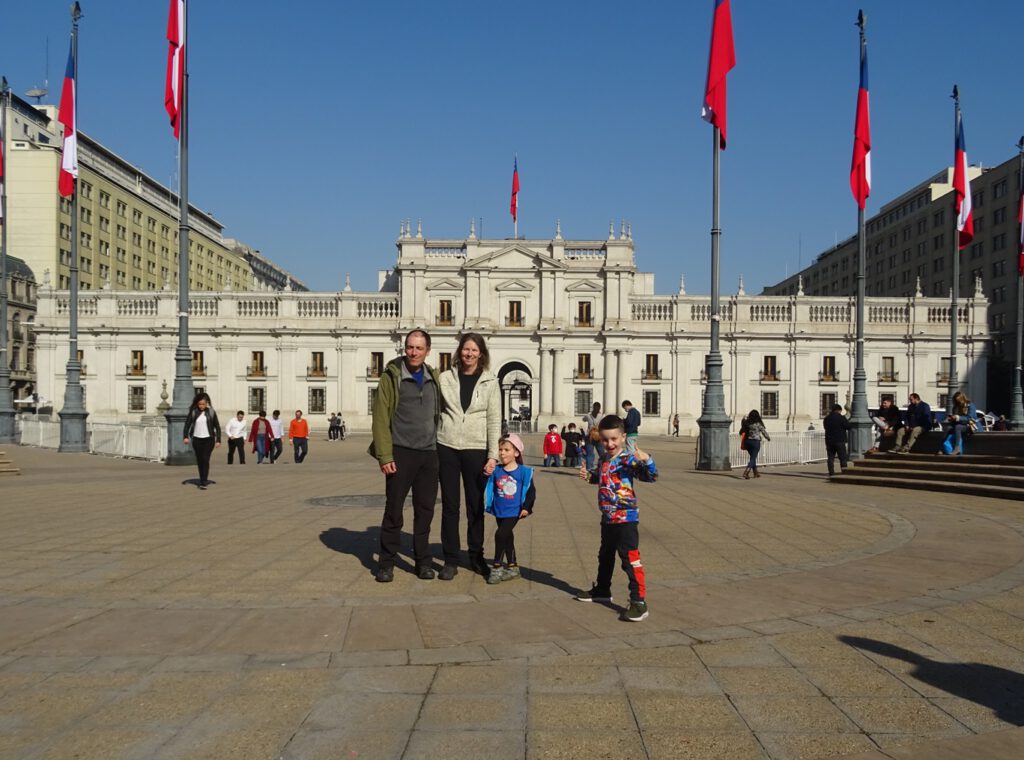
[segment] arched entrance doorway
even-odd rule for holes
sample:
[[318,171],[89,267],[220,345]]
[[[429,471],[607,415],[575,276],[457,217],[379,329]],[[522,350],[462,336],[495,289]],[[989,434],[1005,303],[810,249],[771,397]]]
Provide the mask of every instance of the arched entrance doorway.
[[497,373],[502,392],[502,419],[506,421],[510,432],[533,432],[535,424],[534,407],[532,397],[533,379],[529,369],[524,363],[514,361],[505,364]]

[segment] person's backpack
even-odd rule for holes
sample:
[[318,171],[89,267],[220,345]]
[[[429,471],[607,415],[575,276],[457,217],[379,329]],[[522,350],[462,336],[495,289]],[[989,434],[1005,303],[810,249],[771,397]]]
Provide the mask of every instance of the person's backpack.
[[597,424],[595,423],[591,425],[589,433],[589,441],[596,443],[600,441],[600,432]]

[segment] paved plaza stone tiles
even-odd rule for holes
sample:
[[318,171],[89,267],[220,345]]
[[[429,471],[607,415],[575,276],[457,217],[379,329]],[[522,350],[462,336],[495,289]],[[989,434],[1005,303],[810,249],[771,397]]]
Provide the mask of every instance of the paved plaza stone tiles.
[[693,441],[649,438],[644,444],[657,458],[661,479],[641,489],[641,552],[648,575],[649,620],[634,625],[617,619],[627,589],[617,570],[614,606],[576,603],[570,593],[592,581],[599,535],[595,493],[569,470],[539,470],[536,513],[516,530],[523,579],[490,586],[464,568],[452,582],[417,580],[407,553],[392,584],[375,584],[372,574],[381,511],[368,499],[343,507],[341,496],[379,497],[384,483],[361,437],[342,442],[313,441],[307,462],[227,467],[225,448],[216,450],[209,491],[189,484],[195,469],[14,447],[5,450],[23,475],[0,480],[0,758],[610,758],[1019,757],[1024,721],[1024,517],[1017,502],[828,484],[815,467],[770,468],[756,483],[729,474],[693,472]]

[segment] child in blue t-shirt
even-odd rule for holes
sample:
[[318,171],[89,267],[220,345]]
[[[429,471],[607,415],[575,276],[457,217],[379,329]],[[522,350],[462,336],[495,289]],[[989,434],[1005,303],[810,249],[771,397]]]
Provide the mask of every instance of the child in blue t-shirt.
[[533,481],[533,469],[523,466],[522,454],[524,447],[521,437],[512,433],[499,442],[498,455],[499,463],[486,483],[484,497],[485,511],[494,515],[498,521],[495,536],[495,558],[487,580],[488,585],[521,577],[515,552],[513,531],[518,522],[532,514],[536,493]]

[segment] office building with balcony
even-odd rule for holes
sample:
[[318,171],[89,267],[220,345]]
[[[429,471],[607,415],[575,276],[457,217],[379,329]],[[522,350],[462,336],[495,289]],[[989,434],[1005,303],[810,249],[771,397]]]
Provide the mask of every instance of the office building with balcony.
[[[1015,351],[1017,256],[1017,204],[1021,190],[1018,174],[1018,157],[1014,157],[992,168],[969,167],[975,232],[972,242],[960,254],[960,296],[971,295],[979,278],[989,304],[988,314],[991,348],[986,392],[994,410],[1008,413]],[[887,203],[866,222],[866,290],[869,296],[897,296],[909,300],[922,294],[948,301],[951,289],[954,224],[951,166]],[[811,296],[855,296],[858,246],[856,235],[819,254],[811,265],[763,291],[766,295],[793,295],[801,288]]]
[[7,353],[10,375],[12,398],[16,403],[16,408],[30,404],[17,404],[30,399],[34,389],[36,353],[34,327],[36,311],[36,293],[37,287],[34,274],[24,261],[11,256],[6,256],[7,287]]
[[[711,316],[709,296],[654,293],[654,275],[637,270],[633,238],[623,230],[604,239],[564,240],[558,232],[552,239],[480,240],[472,233],[462,239],[427,239],[403,226],[394,267],[380,273],[377,290],[366,292],[237,292],[197,293],[192,296],[189,343],[193,353],[193,380],[223,410],[304,409],[313,426],[325,426],[328,414],[341,411],[351,430],[369,430],[373,395],[386,363],[402,353],[404,333],[420,326],[432,334],[431,364],[450,368],[459,335],[472,329],[487,337],[492,369],[502,381],[504,417],[537,425],[578,421],[597,400],[606,412],[621,411],[621,401],[630,399],[643,415],[641,434],[667,433],[677,412],[683,433],[694,433],[701,409]],[[770,429],[803,430],[823,417],[834,403],[849,403],[854,357],[854,307],[848,296],[797,293],[779,296],[725,295],[722,300],[721,330],[727,412],[737,420],[752,408],[760,409]],[[168,292],[100,291],[82,294],[79,321],[87,404],[91,421],[135,419],[154,412],[164,383],[173,383],[177,299]],[[947,300],[913,296],[868,298],[867,315],[869,401],[874,405],[887,395],[902,403],[913,390],[934,404],[944,401],[950,315]],[[37,327],[40,376],[49,397],[61,398],[64,382],[62,349],[67,345],[68,292],[47,286],[40,290]],[[960,305],[961,378],[980,408],[985,408],[984,381],[989,344],[986,297],[972,289]]]

